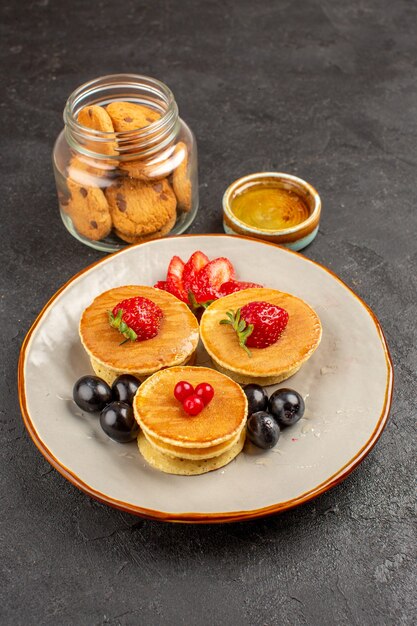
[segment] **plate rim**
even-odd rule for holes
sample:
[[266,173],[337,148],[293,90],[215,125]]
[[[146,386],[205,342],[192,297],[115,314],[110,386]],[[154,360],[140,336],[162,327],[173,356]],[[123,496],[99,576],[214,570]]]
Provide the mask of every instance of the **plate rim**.
[[380,437],[388,421],[392,401],[394,376],[392,358],[380,323],[374,312],[355,291],[330,269],[317,262],[294,251],[274,243],[264,241],[251,237],[218,233],[199,233],[173,236],[169,239],[177,239],[207,237],[217,237],[246,240],[277,248],[315,265],[332,276],[357,299],[371,317],[382,345],[386,361],[387,375],[384,401],[381,414],[371,435],[362,448],[343,466],[334,474],[315,487],[293,499],[252,510],[208,513],[187,512],[173,513],[140,507],[111,497],[91,487],[57,459],[38,434],[32,420],[26,401],[24,372],[27,350],[33,333],[58,296],[77,279],[99,265],[125,251],[152,243],[147,242],[131,245],[95,261],[72,276],[49,298],[36,317],[26,334],[21,347],[19,356],[17,378],[18,398],[25,427],[34,444],[48,462],[66,479],[83,492],[102,503],[132,514],[152,520],[189,523],[218,523],[244,521],[270,515],[288,510],[307,502],[336,486],[341,482],[360,464],[373,448]]

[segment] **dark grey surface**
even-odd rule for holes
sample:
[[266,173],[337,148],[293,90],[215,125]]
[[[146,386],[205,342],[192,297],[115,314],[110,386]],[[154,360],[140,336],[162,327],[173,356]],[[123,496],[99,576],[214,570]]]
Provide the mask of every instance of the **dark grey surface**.
[[[417,228],[416,199],[417,55],[416,36],[417,4],[411,1],[210,1],[89,2],[85,0],[22,2],[3,0],[0,21],[2,97],[1,108],[1,299],[3,358],[0,419],[1,547],[0,623],[8,624],[172,624],[399,625],[416,623],[416,592],[412,571],[415,548],[413,423],[415,415]],[[190,232],[221,232],[220,200],[226,185],[240,175],[268,168],[295,173],[314,183],[323,197],[324,211],[320,235],[304,254],[336,271],[375,310],[386,333],[396,370],[396,391],[389,424],[373,452],[343,484],[307,505],[283,515],[257,521],[219,526],[175,525],[146,521],[96,503],[65,481],[39,454],[23,428],[16,393],[16,365],[22,339],[40,308],[66,279],[102,255],[75,241],[65,230],[58,215],[50,156],[66,97],[79,84],[99,75],[123,71],[146,73],[164,80],[176,94],[181,113],[198,135],[202,207]]]

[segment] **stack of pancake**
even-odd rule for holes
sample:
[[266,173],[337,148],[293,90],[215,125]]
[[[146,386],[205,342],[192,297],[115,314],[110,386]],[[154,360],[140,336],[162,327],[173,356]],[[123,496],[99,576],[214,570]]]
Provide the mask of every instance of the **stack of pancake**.
[[[247,399],[240,386],[228,377],[210,368],[181,366],[162,370],[154,374],[141,385],[135,397],[133,405],[135,417],[141,428],[138,440],[139,450],[148,463],[161,471],[173,474],[188,475],[201,474],[222,467],[235,458],[243,448],[246,433]],[[174,389],[177,383],[185,379],[195,387],[202,382],[211,384],[214,389],[214,397],[197,416],[189,416],[174,395]]]

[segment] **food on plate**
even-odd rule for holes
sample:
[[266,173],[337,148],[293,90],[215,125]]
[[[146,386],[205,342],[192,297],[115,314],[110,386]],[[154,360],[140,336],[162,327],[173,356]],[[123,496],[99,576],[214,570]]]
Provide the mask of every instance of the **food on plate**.
[[249,288],[262,286],[255,283],[242,282],[235,280],[235,270],[229,259],[221,257],[210,260],[203,252],[197,250],[190,257],[186,263],[178,256],[172,257],[168,267],[166,279],[157,282],[154,287],[167,291],[188,304],[194,310],[205,307],[214,300],[234,292]]
[[303,417],[305,409],[305,404],[301,395],[295,390],[287,388],[283,388],[275,391],[269,398],[269,411],[273,416],[281,427],[291,426],[297,422]]
[[108,311],[109,324],[123,335],[127,339],[120,344],[122,345],[128,341],[145,341],[154,337],[158,334],[163,316],[162,309],[154,302],[148,298],[140,296],[135,296],[123,300],[115,305],[112,311]]
[[276,445],[280,436],[280,427],[269,412],[262,411],[258,411],[249,416],[247,424],[247,436],[252,443],[258,447],[265,449],[270,449]]
[[127,443],[136,439],[139,429],[138,425],[134,417],[132,406],[125,402],[113,401],[104,408],[100,414],[100,424],[103,430],[110,438],[119,443]]
[[260,411],[265,411],[268,407],[268,396],[266,391],[261,385],[253,384],[246,384],[243,389],[248,401],[248,414],[250,415],[253,413]]
[[[200,328],[201,339],[216,368],[242,384],[255,383],[263,386],[278,383],[292,376],[313,354],[320,342],[322,331],[319,318],[310,306],[302,300],[290,294],[267,288],[252,288],[230,294],[219,299],[210,304],[201,317]],[[228,311],[236,311],[253,302],[266,302],[282,309],[288,314],[288,321],[275,342],[263,348],[254,347],[250,349],[251,356],[243,349],[236,332],[230,324],[221,323],[226,317]]]
[[248,399],[248,408],[247,437],[255,446],[266,449],[274,447],[277,443],[280,436],[281,428],[293,425],[303,417],[305,408],[304,400],[298,392],[292,389],[286,388],[282,388],[275,391],[269,398],[265,389],[258,385],[252,384],[244,386],[244,391]]
[[288,314],[286,310],[267,302],[259,301],[252,301],[235,311],[231,310],[226,312],[226,317],[219,321],[220,324],[230,325],[236,333],[240,345],[250,357],[252,355],[248,347],[265,348],[275,343],[278,339],[287,325],[288,319]]
[[190,415],[196,415],[201,412],[204,408],[212,399],[214,395],[214,389],[210,384],[205,382],[198,384],[195,389],[188,381],[179,381],[174,388],[174,397],[181,402],[185,412]]
[[[245,439],[247,408],[247,399],[240,386],[228,377],[210,368],[183,366],[161,370],[142,383],[133,401],[133,410],[140,429],[138,440],[139,449],[146,461],[155,468],[167,473],[187,475],[201,474],[221,467],[230,462],[242,450]],[[189,414],[183,406],[190,398],[197,399],[204,405],[197,414]],[[176,386],[180,383],[187,382],[193,389],[181,387]],[[200,385],[205,385],[200,397],[195,395]],[[213,395],[207,386],[212,386]],[[183,395],[191,391],[190,395]]]
[[77,380],[73,388],[73,398],[78,407],[87,412],[95,412],[100,411],[112,400],[112,390],[106,382],[97,376],[90,375],[86,375]]
[[189,415],[195,416],[199,414],[204,408],[204,403],[202,399],[194,394],[185,399],[182,405],[185,412]]
[[201,398],[205,406],[210,403],[214,395],[214,390],[212,386],[208,383],[202,381],[195,389],[195,395],[200,398]]
[[234,280],[230,280],[230,281],[223,283],[219,289],[219,293],[221,296],[228,295],[237,291],[240,291],[244,289],[255,288],[263,286],[256,283],[241,281]]
[[[211,260],[201,251],[195,251],[186,263],[178,256],[171,257],[165,281],[159,281],[154,287],[128,286],[114,288],[98,296],[82,315],[80,323],[80,336],[97,376],[85,376],[74,385],[74,401],[88,412],[101,411],[100,423],[106,435],[123,444],[137,438],[139,450],[149,465],[163,472],[182,475],[197,475],[222,467],[233,459],[243,448],[246,435],[251,443],[262,449],[270,449],[278,443],[281,429],[294,424],[303,417],[305,407],[303,397],[294,389],[282,388],[268,396],[265,386],[279,382],[294,374],[316,349],[321,339],[320,319],[308,304],[293,295],[235,279],[235,270],[229,259],[222,257]],[[191,366],[198,343],[199,331],[205,348],[216,369]],[[200,327],[193,312],[199,299],[205,304]]]
[[154,182],[146,182],[126,177],[106,189],[106,196],[109,206],[110,213],[115,231],[122,239],[132,243],[146,240],[161,236],[170,230],[175,222],[177,201],[174,192],[166,179]]
[[[199,329],[197,320],[187,306],[169,293],[146,286],[129,285],[111,289],[101,294],[86,308],[81,317],[79,329],[81,341],[90,359],[95,373],[111,385],[117,377],[123,374],[130,374],[141,380],[164,368],[185,364],[193,359],[199,338]],[[143,310],[139,307],[132,327],[132,311],[129,311],[128,323],[123,321],[123,313],[114,315],[113,310],[123,310],[120,306],[123,302],[142,298],[150,301],[163,312],[159,319],[158,334],[154,335],[154,320],[149,321],[147,304],[144,318],[142,318]],[[133,338],[139,329],[141,333],[151,331],[152,337],[147,339]],[[113,324],[119,324],[119,328],[115,328]],[[139,326],[144,322],[143,329]]]
[[127,374],[122,374],[115,379],[112,385],[112,395],[115,400],[132,404],[133,398],[136,392],[140,385],[140,381],[134,376]]

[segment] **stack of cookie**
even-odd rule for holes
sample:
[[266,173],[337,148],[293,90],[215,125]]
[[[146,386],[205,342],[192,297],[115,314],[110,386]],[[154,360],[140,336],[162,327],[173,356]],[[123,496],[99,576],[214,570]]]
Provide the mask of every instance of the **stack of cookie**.
[[72,156],[68,166],[66,183],[68,195],[60,198],[61,209],[71,218],[74,227],[80,235],[94,241],[102,240],[113,231],[119,238],[129,243],[136,243],[162,237],[170,232],[174,226],[179,213],[191,211],[192,205],[192,185],[190,177],[189,151],[183,140],[170,145],[159,153],[153,155],[152,160],[141,158],[139,149],[126,150],[126,135],[121,139],[119,133],[133,132],[147,127],[160,119],[161,113],[147,106],[130,102],[115,101],[104,107],[96,105],[87,106],[80,110],[78,117],[79,124],[95,132],[86,131],[86,148],[97,155],[96,160],[78,153]]

